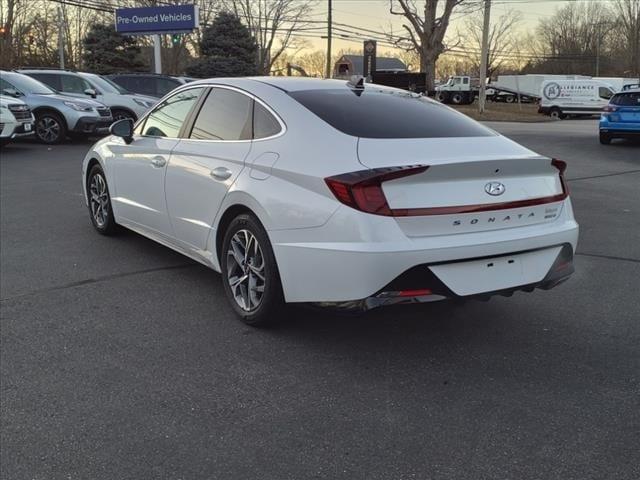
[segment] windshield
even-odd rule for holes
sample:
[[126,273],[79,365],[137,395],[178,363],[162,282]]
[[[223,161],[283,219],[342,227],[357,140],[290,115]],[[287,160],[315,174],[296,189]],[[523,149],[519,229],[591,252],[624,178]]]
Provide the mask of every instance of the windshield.
[[2,72],[2,78],[9,83],[19,91],[25,94],[32,94],[49,95],[54,94],[57,92],[44,84],[26,75],[13,72]]
[[119,94],[123,94],[128,93],[128,91],[106,78],[102,76],[96,74],[86,73],[81,73],[81,75],[91,82],[100,90],[105,93]]

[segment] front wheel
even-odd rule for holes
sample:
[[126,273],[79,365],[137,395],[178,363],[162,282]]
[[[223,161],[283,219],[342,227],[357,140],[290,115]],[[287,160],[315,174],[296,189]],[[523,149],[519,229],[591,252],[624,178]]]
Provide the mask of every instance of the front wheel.
[[57,114],[52,112],[36,113],[35,130],[36,137],[43,143],[48,144],[56,144],[60,143],[65,139],[67,132],[65,121]]
[[126,110],[118,109],[113,109],[112,111],[112,115],[114,122],[119,120],[126,119],[130,119],[134,121],[135,123],[136,119],[136,118],[134,114]]
[[284,303],[283,294],[277,266],[271,245],[265,230],[255,216],[250,214],[241,214],[231,222],[225,233],[220,256],[222,277],[225,292],[236,314],[247,324],[253,326],[263,326],[276,321]]
[[442,92],[442,91],[436,93],[436,100],[442,103],[447,103],[449,98],[448,93],[449,92]]
[[557,107],[553,107],[550,111],[550,114],[551,118],[556,119],[562,119],[566,118],[566,117],[565,113],[564,115],[561,109]]
[[89,209],[92,223],[95,229],[102,235],[113,235],[117,230],[117,225],[113,213],[106,177],[102,168],[98,165],[94,165],[90,171],[87,182],[87,193]]

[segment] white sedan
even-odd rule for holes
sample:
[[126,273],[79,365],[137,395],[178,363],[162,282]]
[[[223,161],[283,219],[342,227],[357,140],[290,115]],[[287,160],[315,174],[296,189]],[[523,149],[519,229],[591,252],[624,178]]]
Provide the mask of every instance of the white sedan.
[[220,272],[231,306],[246,323],[257,325],[273,320],[284,303],[312,303],[360,310],[400,302],[424,302],[453,298],[481,297],[553,287],[571,276],[578,232],[564,177],[565,163],[536,154],[444,105],[409,92],[360,82],[298,78],[264,77],[202,80],[175,89],[134,125],[125,119],[112,125],[112,135],[95,144],[84,159],[82,177],[92,223],[98,232],[109,235],[123,225]]

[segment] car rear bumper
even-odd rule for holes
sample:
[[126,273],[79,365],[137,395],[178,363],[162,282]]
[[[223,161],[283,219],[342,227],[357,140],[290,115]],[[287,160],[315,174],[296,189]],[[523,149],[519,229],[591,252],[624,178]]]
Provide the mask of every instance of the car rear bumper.
[[640,124],[638,124],[627,126],[620,126],[619,124],[615,126],[600,126],[599,132],[605,134],[612,136],[636,137],[640,136]]
[[[489,268],[494,268],[496,264],[507,262],[520,256],[540,253],[545,254],[544,250],[558,252],[554,262],[541,280],[514,286],[462,295],[451,290],[434,272],[441,264],[425,265],[419,265],[410,269],[403,273],[387,285],[379,292],[372,296],[358,301],[336,302],[320,302],[320,306],[336,308],[346,310],[368,310],[383,306],[413,303],[427,303],[435,301],[447,300],[474,299],[484,301],[488,300],[493,296],[512,296],[516,291],[531,292],[536,289],[548,290],[564,282],[574,273],[573,260],[573,249],[571,244],[566,244],[543,249],[538,251],[516,252],[506,256],[488,257],[467,260],[472,263],[480,263]],[[468,262],[454,262],[454,265],[463,265]],[[462,267],[460,271],[467,271]]]
[[[324,303],[359,302],[376,297],[403,274],[418,266],[426,267],[448,290],[438,298],[433,297],[428,301],[456,296],[475,296],[500,291],[551,285],[545,280],[564,244],[569,244],[572,253],[576,249],[579,228],[573,217],[570,202],[566,199],[561,215],[553,222],[528,226],[479,232],[409,238],[402,232],[393,218],[375,216],[367,231],[361,226],[362,241],[338,242],[323,242],[322,238],[333,238],[348,216],[334,215],[326,225],[319,228],[269,232],[277,261],[286,301]],[[431,289],[424,285],[407,286],[407,290]],[[483,263],[485,258],[496,258],[496,261]]]

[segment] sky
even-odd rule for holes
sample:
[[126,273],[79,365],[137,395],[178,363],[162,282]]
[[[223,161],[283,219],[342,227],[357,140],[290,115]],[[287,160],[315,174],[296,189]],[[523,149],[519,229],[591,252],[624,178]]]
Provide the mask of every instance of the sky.
[[[380,32],[402,32],[403,17],[391,15],[389,11],[389,0],[333,0],[333,24],[344,24]],[[491,18],[496,18],[505,13],[508,9],[519,11],[522,19],[519,29],[525,31],[533,29],[541,18],[552,16],[555,10],[572,1],[552,0],[524,1],[520,0],[493,0],[491,10]],[[321,32],[325,27],[319,24],[303,34],[308,38],[310,49],[326,49],[326,40],[319,37],[325,34]],[[332,48],[334,52],[349,48],[359,50],[363,47],[361,39],[340,39],[340,32],[336,30]],[[313,22],[326,21],[327,13],[327,0],[319,0],[318,6],[309,15],[308,19]],[[455,32],[456,28],[463,29],[465,15],[454,14],[448,31]],[[382,51],[391,48],[380,44],[377,50]],[[589,1],[610,1],[608,0],[585,0]]]

